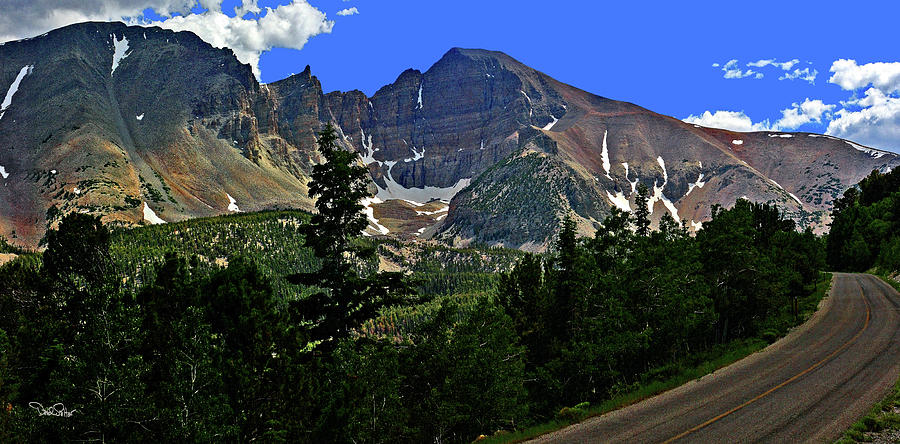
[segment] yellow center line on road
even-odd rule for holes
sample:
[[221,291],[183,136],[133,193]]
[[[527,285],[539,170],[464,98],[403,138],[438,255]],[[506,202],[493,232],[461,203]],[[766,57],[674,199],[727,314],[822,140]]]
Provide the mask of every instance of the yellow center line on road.
[[671,443],[701,429],[706,427],[734,413],[768,395],[809,373],[834,357],[857,340],[866,329],[868,327],[871,315],[871,307],[863,293],[861,285],[857,282],[859,289],[859,293],[866,305],[866,319],[864,325],[859,332],[840,347],[824,358],[806,369],[774,387],[762,393],[740,405],[729,410],[703,423],[693,427],[663,442],[663,444]]

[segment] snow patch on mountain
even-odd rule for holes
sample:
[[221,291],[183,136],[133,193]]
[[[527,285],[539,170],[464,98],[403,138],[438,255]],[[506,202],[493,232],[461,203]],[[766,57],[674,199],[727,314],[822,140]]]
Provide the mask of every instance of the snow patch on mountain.
[[732,144],[737,145],[741,145],[743,144],[743,140],[738,139],[734,139],[733,141],[732,139]]
[[[688,190],[685,195],[685,196],[689,195],[694,188],[701,188],[707,183],[701,180],[704,178],[704,174],[701,172],[699,175],[698,179],[693,183],[689,184],[689,186]],[[700,167],[701,169],[702,167],[702,161],[699,161]]]
[[404,187],[398,183],[389,174],[385,179],[386,187],[382,188],[376,184],[378,191],[376,195],[379,199],[386,200],[396,199],[413,201],[418,202],[428,202],[432,200],[450,200],[460,191],[471,183],[471,178],[460,179],[457,183],[449,187],[439,187],[427,186],[420,188],[408,188]]
[[3,179],[5,179],[9,177],[9,173],[7,173],[5,169],[1,164],[0,166],[0,177],[1,175]]
[[241,212],[241,211],[236,203],[236,201],[230,194],[226,193],[226,195],[229,201],[229,206],[228,204],[227,210],[233,212]]
[[144,202],[143,209],[143,219],[151,224],[163,224],[167,222],[156,215],[157,214],[150,208],[146,202]]
[[392,167],[398,163],[397,161],[385,161],[384,163],[387,167],[387,179],[388,181],[392,181],[394,180],[392,177],[391,171]]
[[702,181],[704,174],[699,172],[699,176],[696,182],[689,184],[689,188],[685,195],[685,196],[689,195],[694,188],[701,188],[705,185],[706,181]]
[[378,219],[374,218],[374,209],[371,205],[383,203],[381,199],[377,197],[366,197],[361,200],[360,203],[364,208],[363,212],[365,213],[370,224],[369,226],[372,227],[382,235],[385,235],[389,233],[389,229],[380,224]]
[[141,114],[136,116],[136,120],[140,121],[144,118],[144,114],[143,113]]
[[870,155],[873,158],[879,158],[887,154],[886,152],[865,147],[850,141],[844,141],[855,149]]
[[662,157],[658,155],[657,160],[657,161],[661,168],[663,172],[664,178],[664,184],[667,183],[668,179],[667,169],[666,169],[664,161]]
[[372,140],[371,133],[368,137],[368,144],[367,142],[366,135],[363,129],[360,127],[361,137],[361,144],[366,151],[364,156],[361,152],[360,155],[364,164],[368,166],[369,165],[376,162],[380,165],[381,163],[374,158],[374,152],[372,149]]
[[532,102],[529,96],[522,90],[519,91],[524,95],[524,96],[528,103],[529,107],[529,117],[532,117],[533,113],[532,106]]
[[131,54],[127,52],[129,48],[129,43],[126,37],[123,35],[121,41],[113,34],[109,35],[113,40],[114,50],[112,62],[110,75],[112,76],[114,72],[117,68],[123,59]]
[[550,116],[552,120],[551,122],[550,122],[542,128],[543,130],[547,131],[551,130],[553,126],[557,123],[559,119],[558,119],[554,116],[551,114]]
[[[602,166],[606,173],[606,177],[612,180],[610,173],[611,166],[609,158],[607,141],[607,137],[608,131],[605,130],[603,139],[602,144],[602,149],[601,153],[602,161]],[[626,172],[626,180],[627,178],[627,163],[625,164]]]
[[621,164],[624,166],[625,171],[625,175],[626,181],[630,182],[632,194],[636,193],[636,187],[640,179],[636,178],[633,182],[629,179],[629,165],[626,161]]
[[529,96],[522,90],[520,90],[520,93],[524,95],[524,96],[530,105],[532,102]]
[[627,212],[631,212],[631,208],[629,200],[625,197],[622,191],[617,191],[615,195],[612,194],[608,191],[606,191],[607,196],[611,203],[621,210]]
[[413,162],[418,160],[424,157],[425,150],[424,146],[421,151],[422,152],[418,152],[415,147],[410,148],[413,152],[414,156],[411,158],[406,158],[405,157],[404,162]]
[[422,211],[416,210],[416,214],[419,215],[433,215],[441,213],[448,212],[449,210],[449,206],[446,206],[434,211]]
[[418,95],[417,104],[415,108],[413,109],[422,109],[423,107],[422,95],[423,87],[423,83],[420,83],[418,90]]
[[24,77],[32,73],[33,65],[25,65],[19,72],[17,76],[9,88],[3,101],[0,105],[0,119],[1,119],[11,104],[13,96],[15,95],[19,88],[20,84]]
[[658,156],[657,160],[663,171],[664,179],[663,184],[659,186],[658,181],[654,181],[653,193],[648,201],[648,208],[650,213],[652,214],[656,202],[661,201],[665,207],[669,210],[676,222],[680,222],[680,218],[677,209],[671,201],[663,194],[663,190],[668,181],[668,176],[664,161],[662,157]]

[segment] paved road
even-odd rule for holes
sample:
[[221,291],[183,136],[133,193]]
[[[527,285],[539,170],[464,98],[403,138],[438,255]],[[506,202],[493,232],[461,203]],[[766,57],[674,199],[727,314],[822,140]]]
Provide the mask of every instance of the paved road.
[[818,312],[805,324],[766,349],[712,374],[650,399],[541,437],[534,441],[542,443],[570,442],[635,443],[688,442],[706,443],[723,442],[830,442],[840,437],[844,430],[861,417],[887,393],[897,379],[900,368],[900,294],[881,280],[869,275],[835,273],[830,297],[824,300]]

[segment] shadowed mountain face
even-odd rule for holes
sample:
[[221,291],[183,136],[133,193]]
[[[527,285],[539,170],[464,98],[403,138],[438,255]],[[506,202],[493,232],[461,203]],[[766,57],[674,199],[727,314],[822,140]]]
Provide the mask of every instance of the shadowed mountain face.
[[[283,206],[311,208],[306,186],[311,166],[318,161],[314,136],[326,122],[337,126],[344,148],[357,151],[373,176],[370,234],[392,233],[403,237],[437,237],[460,245],[475,241],[529,249],[546,248],[564,214],[574,213],[584,234],[590,233],[613,207],[631,210],[638,181],[651,188],[654,218],[667,213],[695,227],[709,217],[711,205],[731,206],[741,196],[757,201],[774,201],[802,225],[824,230],[833,199],[873,169],[889,169],[900,163],[898,156],[826,136],[796,133],[738,133],[694,126],[627,103],[602,98],[558,82],[496,51],[452,49],[425,73],[410,69],[370,97],[358,91],[324,93],[310,70],[269,85],[259,85],[248,66],[240,64],[229,50],[214,49],[193,34],[109,23],[88,23],[65,27],[34,39],[0,45],[0,97],[5,97],[0,114],[0,233],[21,244],[36,245],[47,225],[69,210],[103,214],[106,221],[129,225]],[[378,217],[389,217],[389,228]]]

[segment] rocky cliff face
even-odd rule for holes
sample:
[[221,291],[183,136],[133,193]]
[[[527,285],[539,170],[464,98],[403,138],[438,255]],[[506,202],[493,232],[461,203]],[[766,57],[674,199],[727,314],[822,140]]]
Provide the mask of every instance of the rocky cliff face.
[[319,160],[315,150],[316,133],[328,122],[337,126],[344,148],[358,152],[373,178],[369,234],[396,234],[407,237],[437,237],[460,245],[475,241],[531,249],[546,248],[564,214],[574,213],[583,232],[590,233],[613,206],[630,210],[638,181],[650,186],[655,219],[667,212],[695,228],[709,216],[712,204],[731,206],[738,197],[776,202],[803,225],[824,229],[832,200],[874,168],[889,169],[900,163],[899,157],[826,136],[778,133],[737,133],[693,126],[630,104],[599,97],[558,82],[496,51],[452,49],[424,73],[410,69],[370,97],[358,91],[325,93],[310,69],[278,82],[260,86],[247,65],[240,64],[229,50],[214,49],[193,34],[108,23],[85,23],[56,30],[43,36],[0,45],[0,95],[5,94],[0,121],[0,233],[20,244],[35,245],[46,227],[68,210],[103,214],[106,221],[128,225],[275,207],[312,208],[305,191],[311,166]]
[[[106,221],[127,224],[219,214],[237,208],[251,210],[280,205],[310,208],[301,163],[277,151],[284,146],[269,136],[277,129],[267,107],[257,105],[269,98],[255,80],[248,66],[238,63],[230,50],[216,50],[192,34],[106,23],[85,23],[56,30],[35,39],[11,42],[0,47],[0,87],[11,100],[0,121],[0,162],[6,173],[0,193],[0,234],[26,245],[36,245],[47,223],[53,224],[60,213],[78,211],[102,214]],[[21,68],[27,72],[15,83]]]

